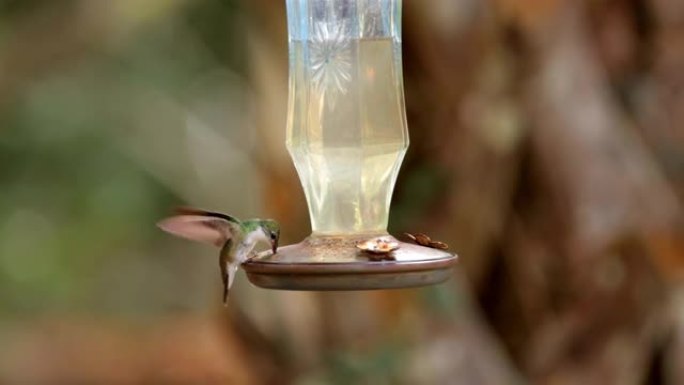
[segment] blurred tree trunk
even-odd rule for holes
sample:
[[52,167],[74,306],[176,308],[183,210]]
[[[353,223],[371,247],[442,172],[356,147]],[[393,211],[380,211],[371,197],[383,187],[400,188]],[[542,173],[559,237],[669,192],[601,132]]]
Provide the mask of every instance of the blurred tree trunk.
[[[667,297],[671,286],[679,284],[684,258],[681,199],[684,184],[681,172],[683,131],[677,128],[684,98],[674,90],[683,79],[684,50],[672,47],[682,40],[682,7],[675,1],[525,1],[427,0],[404,2],[404,70],[411,145],[397,185],[390,228],[395,231],[424,231],[451,244],[461,257],[461,271],[450,284],[427,290],[365,293],[305,294],[318,305],[312,316],[318,328],[289,332],[318,335],[309,339],[310,360],[299,364],[301,368],[314,366],[321,354],[333,348],[366,357],[370,348],[387,343],[376,336],[388,334],[417,350],[423,359],[414,359],[434,376],[422,377],[403,364],[403,382],[483,384],[513,383],[522,375],[533,384],[603,384],[678,383],[682,375],[681,336],[668,347],[662,341],[678,332],[670,313],[680,308]],[[282,145],[285,117],[286,35],[282,5],[263,0],[250,2],[258,32],[252,46],[257,106],[269,111],[259,130],[264,140],[280,140],[265,155],[287,182],[266,181],[269,196],[303,197]],[[276,198],[271,209],[287,219],[288,231],[304,236],[307,228],[293,229],[289,223],[305,224],[305,207]],[[258,54],[263,50],[279,54],[276,61]],[[487,316],[478,316],[477,300]],[[344,317],[352,308],[355,318]]]

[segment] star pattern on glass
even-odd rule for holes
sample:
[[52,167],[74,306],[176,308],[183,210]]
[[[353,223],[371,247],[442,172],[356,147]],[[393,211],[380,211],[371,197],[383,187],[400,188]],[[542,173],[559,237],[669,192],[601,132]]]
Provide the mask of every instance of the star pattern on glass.
[[346,94],[348,85],[351,79],[352,57],[350,37],[341,23],[318,23],[314,25],[310,48],[310,52],[313,84],[321,95],[324,101],[330,108],[334,108],[337,99],[340,94]]

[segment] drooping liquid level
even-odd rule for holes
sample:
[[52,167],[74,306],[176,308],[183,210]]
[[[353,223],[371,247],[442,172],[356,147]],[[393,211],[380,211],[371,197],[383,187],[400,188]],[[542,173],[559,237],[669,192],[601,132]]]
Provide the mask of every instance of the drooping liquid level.
[[391,39],[368,39],[352,40],[335,37],[335,31],[327,31],[323,27],[314,31],[311,41],[291,41],[290,96],[287,145],[301,179],[308,203],[314,234],[337,234],[371,232],[386,231],[391,196],[400,165],[408,145],[408,137],[405,117],[399,43]]

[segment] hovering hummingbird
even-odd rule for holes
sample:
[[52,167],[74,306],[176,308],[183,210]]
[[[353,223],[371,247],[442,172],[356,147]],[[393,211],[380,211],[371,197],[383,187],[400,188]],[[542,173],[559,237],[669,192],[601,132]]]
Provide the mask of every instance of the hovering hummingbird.
[[190,208],[180,208],[175,211],[177,215],[164,219],[157,223],[158,227],[167,232],[183,238],[212,244],[220,248],[219,263],[223,285],[223,304],[227,303],[228,293],[233,282],[234,276],[239,266],[249,258],[255,246],[260,242],[268,242],[271,246],[273,253],[276,254],[280,233],[280,225],[273,219],[250,219],[243,221],[229,215]]

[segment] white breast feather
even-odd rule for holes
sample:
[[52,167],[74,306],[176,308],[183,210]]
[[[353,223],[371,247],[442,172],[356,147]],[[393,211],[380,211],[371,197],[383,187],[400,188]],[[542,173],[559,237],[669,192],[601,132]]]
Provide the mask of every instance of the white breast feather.
[[250,255],[252,251],[258,242],[268,242],[269,240],[264,232],[260,227],[247,235],[243,241],[237,256],[236,257],[237,261],[241,263],[245,261]]

